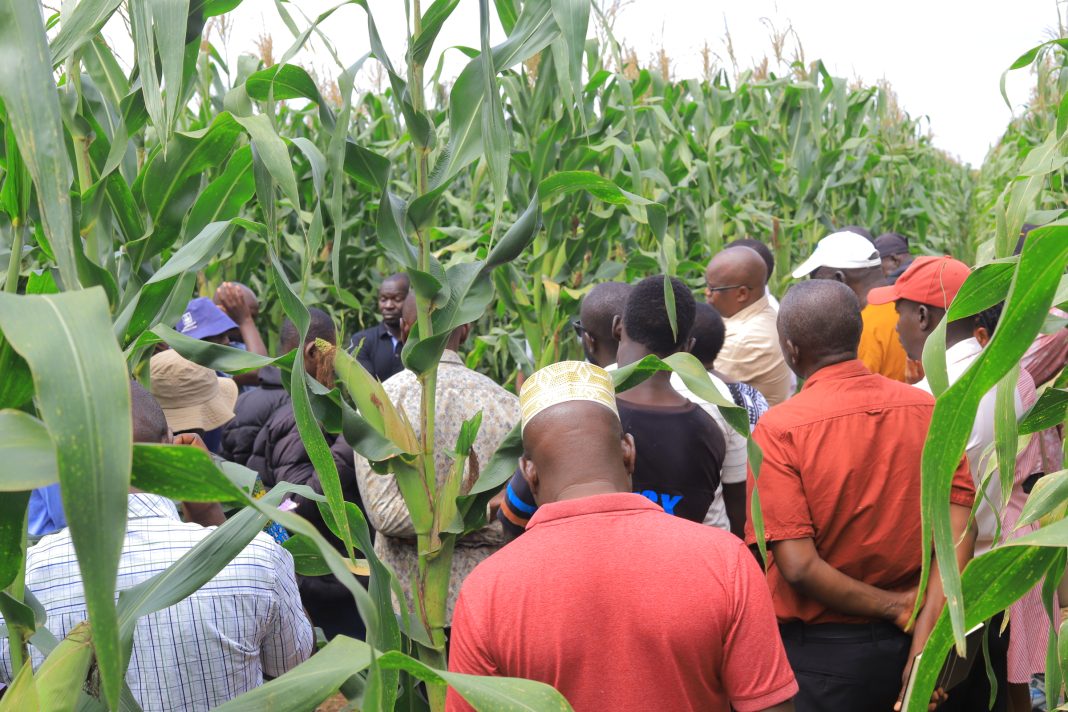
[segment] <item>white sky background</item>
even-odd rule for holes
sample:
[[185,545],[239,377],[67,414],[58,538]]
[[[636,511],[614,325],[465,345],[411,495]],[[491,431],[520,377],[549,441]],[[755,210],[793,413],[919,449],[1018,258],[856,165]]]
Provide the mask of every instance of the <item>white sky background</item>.
[[[792,26],[802,45],[806,62],[821,58],[834,76],[859,77],[868,84],[885,77],[898,95],[902,107],[914,117],[927,116],[937,146],[978,167],[990,146],[1001,136],[1011,115],[998,90],[1001,73],[1023,52],[1054,35],[1058,20],[1058,0],[975,1],[955,0],[897,0],[893,3],[850,0],[751,0],[719,4],[700,0],[632,0],[619,14],[614,30],[617,39],[634,48],[643,64],[653,64],[653,56],[663,45],[671,58],[676,79],[700,75],[702,46],[706,43],[729,69],[724,28],[729,30],[740,69],[752,66],[771,52],[769,23],[780,31]],[[230,15],[235,22],[224,51],[234,71],[238,54],[254,51],[258,37],[272,35],[276,62],[291,44],[292,37],[270,0],[247,0]],[[342,8],[320,25],[347,66],[369,50],[364,10],[352,5]],[[429,78],[443,48],[455,45],[479,46],[478,1],[462,0],[438,37],[426,71]],[[395,65],[403,65],[405,25],[403,0],[368,0],[381,35]],[[329,55],[316,40],[291,60],[335,78],[339,73]],[[1009,74],[1008,93],[1016,109],[1026,100],[1034,78],[1024,69]],[[302,30],[306,25],[297,8],[312,18],[337,3],[325,0],[300,0],[286,5]],[[124,28],[111,25],[106,33],[121,56],[131,56]],[[454,50],[448,54],[444,76],[454,78],[467,60]],[[493,43],[503,40],[503,31],[494,18]],[[367,64],[358,86],[370,87]],[[793,40],[789,41],[787,54],[792,56]]]

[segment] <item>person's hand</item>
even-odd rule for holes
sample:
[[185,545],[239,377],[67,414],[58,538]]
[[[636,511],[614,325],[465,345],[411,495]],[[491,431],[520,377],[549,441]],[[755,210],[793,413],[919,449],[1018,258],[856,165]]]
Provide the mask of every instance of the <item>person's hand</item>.
[[[903,707],[903,702],[904,698],[912,671],[915,659],[922,651],[923,646],[914,641],[909,653],[907,661],[902,673],[902,686],[894,706],[895,712],[901,712]],[[937,686],[932,693],[930,701],[928,705],[928,711],[932,712],[945,703],[948,699],[947,691]]]
[[496,518],[497,514],[504,502],[506,491],[502,489],[499,493],[492,498],[488,503],[488,521],[492,523]]
[[181,433],[174,436],[173,444],[177,445],[190,446],[198,448],[206,452],[210,453],[206,445],[200,436],[195,433]]
[[224,282],[216,291],[214,300],[227,315],[237,323],[252,319],[250,310],[240,286],[230,282]]
[[[912,670],[913,658],[910,656],[908,664],[905,667],[905,671],[901,690],[893,708],[895,712],[902,712],[903,704],[903,700],[906,690],[908,679],[908,673]],[[932,693],[931,699],[928,705],[928,712],[933,712],[936,710],[948,700],[948,694],[941,688],[936,688]]]
[[915,587],[909,590],[897,593],[895,599],[891,622],[897,627],[904,632],[910,632],[912,628],[910,621],[913,611],[916,607],[917,589]]

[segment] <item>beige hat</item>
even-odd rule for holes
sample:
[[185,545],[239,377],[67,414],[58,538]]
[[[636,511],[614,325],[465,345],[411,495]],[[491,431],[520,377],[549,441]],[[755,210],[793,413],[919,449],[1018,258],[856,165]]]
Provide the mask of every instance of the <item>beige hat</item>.
[[238,387],[232,378],[217,377],[212,370],[189,361],[171,348],[151,357],[151,392],[163,410],[170,429],[176,432],[198,429],[209,431],[224,425],[234,417],[233,409],[238,396]]
[[613,379],[607,371],[590,363],[574,361],[563,361],[542,368],[525,381],[520,394],[520,404],[523,429],[537,415],[548,408],[568,401],[587,401],[597,403],[609,409],[618,417]]

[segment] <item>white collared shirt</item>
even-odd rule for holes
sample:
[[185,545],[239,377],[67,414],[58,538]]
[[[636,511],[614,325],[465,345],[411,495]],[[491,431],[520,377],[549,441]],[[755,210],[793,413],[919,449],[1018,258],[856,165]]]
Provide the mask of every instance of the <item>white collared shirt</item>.
[[[301,606],[291,554],[261,532],[209,582],[178,604],[141,618],[137,624],[126,682],[143,710],[193,711],[211,709],[263,683],[264,675],[279,676],[307,659],[313,651],[313,630]],[[124,591],[163,571],[216,529],[181,522],[175,504],[162,496],[138,492],[128,496],[128,519],[116,588]],[[45,537],[27,551],[26,584],[47,611],[47,627],[60,640],[87,616],[81,576],[68,528]],[[12,680],[7,637],[0,640],[0,680]],[[43,656],[31,646],[34,668],[42,664]]]
[[[998,531],[999,512],[1003,510],[1000,479],[996,473],[990,477],[985,493],[978,491],[992,457],[995,438],[996,387],[985,394],[980,401],[971,433],[966,446],[966,453],[977,492],[978,505],[976,509],[975,519],[978,533],[975,549],[976,556],[989,551],[993,544]],[[946,349],[947,372],[950,385],[955,383],[979,356],[983,348],[975,338],[968,338]],[[1016,415],[1019,420],[1027,412],[1018,387],[1014,394]],[[929,381],[925,378],[914,385],[928,393],[932,392]],[[1030,380],[1030,376],[1022,370],[1019,378]],[[1002,530],[1000,539],[1004,539],[1009,532]]]

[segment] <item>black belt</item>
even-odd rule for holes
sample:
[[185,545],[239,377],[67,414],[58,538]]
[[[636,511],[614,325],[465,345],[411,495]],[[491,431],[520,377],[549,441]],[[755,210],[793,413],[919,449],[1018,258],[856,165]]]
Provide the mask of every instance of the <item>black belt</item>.
[[779,625],[782,639],[806,642],[850,643],[893,639],[908,635],[895,626],[885,622],[879,622],[860,624],[806,624],[795,621]]

